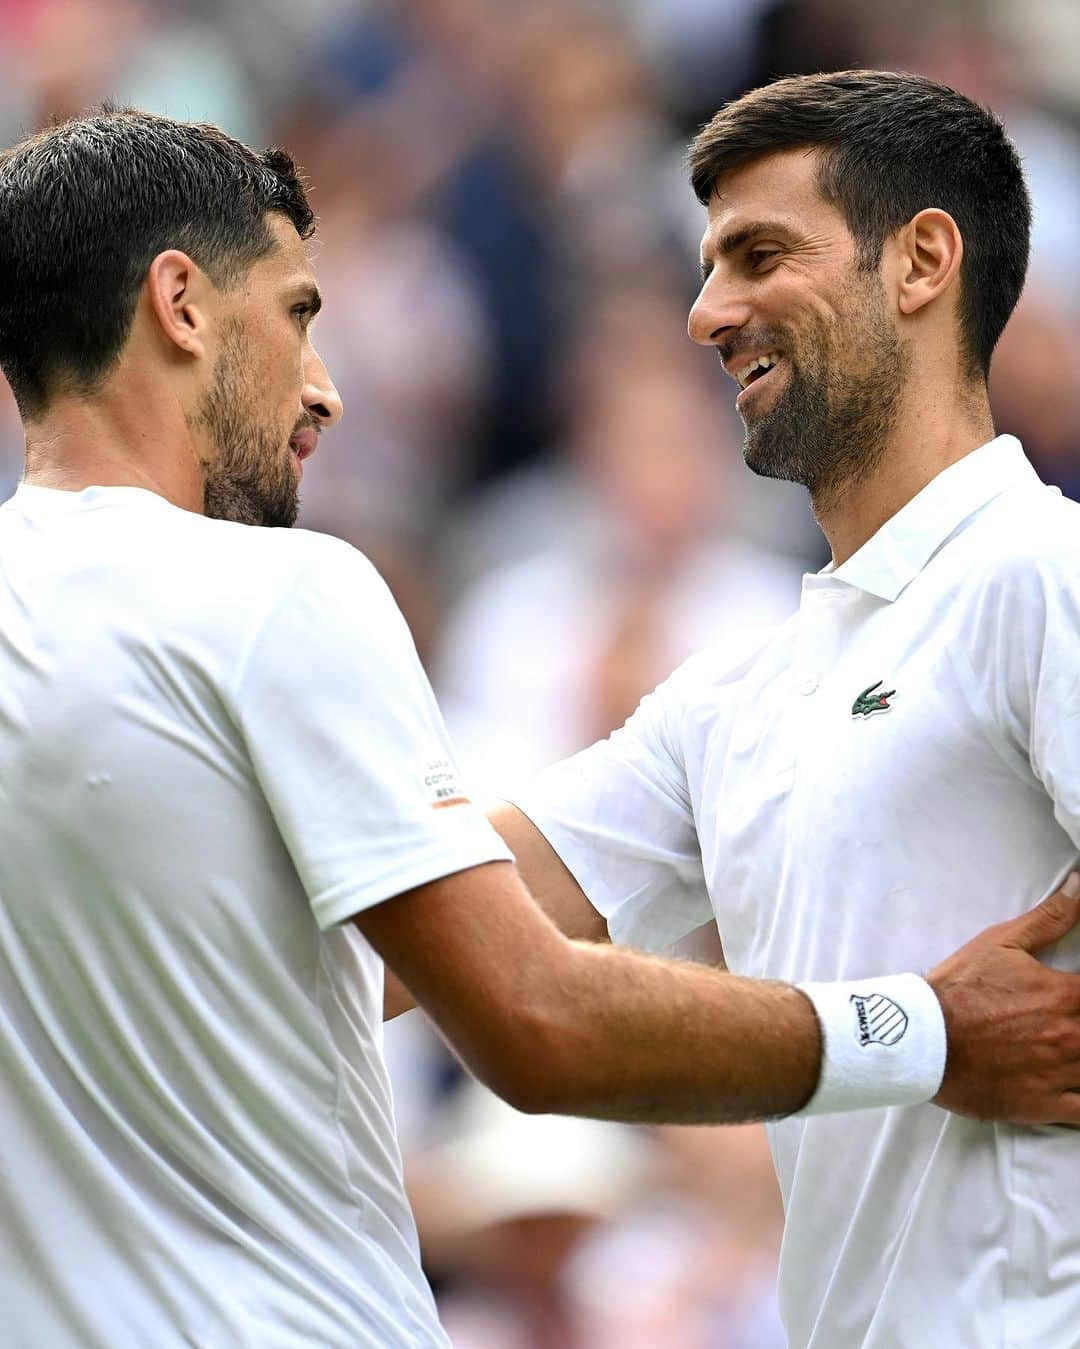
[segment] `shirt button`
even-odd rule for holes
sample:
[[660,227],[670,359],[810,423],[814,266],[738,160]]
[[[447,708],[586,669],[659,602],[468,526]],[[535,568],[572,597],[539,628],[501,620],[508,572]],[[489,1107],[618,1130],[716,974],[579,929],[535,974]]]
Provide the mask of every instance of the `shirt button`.
[[811,695],[819,688],[819,682],[816,677],[810,676],[803,681],[800,692],[804,695]]

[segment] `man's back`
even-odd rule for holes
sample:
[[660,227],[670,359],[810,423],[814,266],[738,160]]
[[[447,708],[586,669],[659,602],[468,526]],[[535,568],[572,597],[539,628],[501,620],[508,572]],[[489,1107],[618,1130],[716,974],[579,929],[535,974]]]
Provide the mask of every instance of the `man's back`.
[[[308,574],[344,569],[361,588],[351,598],[378,625],[386,603],[366,562],[332,539],[207,521],[135,488],[92,488],[80,494],[25,488],[0,512],[0,1073],[0,1152],[9,1171],[0,1249],[6,1344],[87,1349],[179,1345],[340,1346],[444,1343],[418,1262],[414,1227],[402,1192],[390,1097],[378,1050],[382,967],[352,925],[331,926],[362,905],[365,885],[379,885],[372,841],[341,839],[339,852],[357,852],[355,894],[330,895],[322,875],[334,808],[310,798],[312,844],[296,842],[313,775],[336,766],[309,762],[320,746],[294,743],[284,705],[305,693],[275,631],[274,611]],[[312,698],[328,671],[311,670]]]

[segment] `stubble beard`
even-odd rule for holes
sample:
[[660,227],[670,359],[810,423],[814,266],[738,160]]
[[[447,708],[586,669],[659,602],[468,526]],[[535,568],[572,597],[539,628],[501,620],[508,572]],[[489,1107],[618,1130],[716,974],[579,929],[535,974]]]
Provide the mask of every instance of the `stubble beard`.
[[204,432],[213,452],[205,467],[204,510],[206,517],[251,525],[288,528],[294,524],[299,510],[299,489],[287,443],[282,442],[280,430],[258,424],[253,409],[258,406],[258,391],[253,388],[246,343],[239,324],[225,332],[210,386],[190,424]]
[[[806,356],[789,355],[790,372],[787,386],[770,410],[745,426],[744,459],[753,472],[761,476],[800,483],[809,489],[817,513],[836,504],[850,488],[870,477],[882,461],[896,425],[911,358],[887,317],[876,276],[859,298],[852,315],[833,326],[825,325],[805,340]],[[856,369],[839,368],[839,349],[858,354]],[[844,325],[845,343],[836,342],[840,322]]]

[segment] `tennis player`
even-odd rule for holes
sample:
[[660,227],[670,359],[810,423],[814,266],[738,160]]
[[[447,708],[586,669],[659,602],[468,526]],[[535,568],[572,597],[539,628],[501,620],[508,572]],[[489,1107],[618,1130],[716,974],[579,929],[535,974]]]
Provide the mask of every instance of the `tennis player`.
[[[463,795],[438,712],[401,617],[369,563],[339,540],[290,529],[306,463],[343,408],[310,337],[320,298],[304,248],[313,220],[293,164],[281,151],[256,155],[215,129],[112,109],[50,129],[0,157],[0,360],[26,423],[26,480],[0,512],[0,1182],[0,1298],[4,1344],[37,1349],[167,1349],[187,1345],[281,1349],[390,1349],[443,1344],[405,1197],[379,1040],[383,957],[482,1078],[520,1107],[645,1120],[727,1120],[938,1099],[1005,1119],[1079,1119],[1080,979],[1045,968],[1028,953],[1071,929],[1080,905],[1066,894],[961,950],[928,976],[862,979],[918,947],[911,915],[929,899],[949,931],[1002,907],[997,815],[985,821],[987,859],[958,848],[942,868],[879,783],[862,797],[839,873],[811,868],[803,887],[855,929],[847,904],[888,912],[889,943],[867,955],[856,985],[806,990],[566,940],[528,897],[499,838]],[[689,818],[662,797],[686,799],[672,760],[650,818],[638,788],[625,788],[641,859],[615,861],[611,883],[624,897],[660,876],[675,903],[702,877]],[[765,788],[719,812],[733,830],[762,802],[759,900],[786,923],[791,883],[774,854],[776,819]],[[829,997],[861,1009],[847,1036],[829,1027],[824,1057],[818,1015]],[[888,886],[887,816],[911,868],[902,892]],[[1059,863],[1057,835],[1029,833],[1031,869]],[[925,686],[898,659],[881,671],[911,703]],[[955,732],[938,691],[927,699],[925,737]],[[846,944],[807,963],[796,940],[790,965],[852,965]],[[869,837],[881,870],[859,867],[859,844]],[[658,866],[659,835],[686,854]],[[962,763],[954,783],[978,796]],[[999,779],[1023,765],[999,756]]]
[[[756,473],[805,484],[833,553],[831,565],[805,579],[798,615],[741,655],[708,650],[685,665],[609,740],[550,770],[497,818],[530,886],[568,931],[660,950],[715,917],[729,967],[743,975],[817,983],[931,966],[977,924],[1006,921],[1057,884],[1080,850],[1080,507],[1041,483],[1014,438],[995,435],[985,386],[993,348],[1022,291],[1031,213],[1019,159],[997,118],[952,90],[913,75],[850,72],[778,81],[725,107],[693,142],[690,159],[694,187],[709,213],[702,247],[703,287],[689,319],[692,338],[713,348],[737,386],[747,462]],[[782,1310],[793,1349],[1065,1349],[1080,1343],[1080,1134],[1059,1128],[998,1126],[921,1105],[844,1117],[786,1119],[768,1128],[787,1215],[780,1276]],[[902,1023],[886,987],[880,996],[818,998],[826,1044],[888,1042]],[[1069,971],[1080,965],[1076,935],[1058,945],[1051,963]],[[826,1069],[815,1100],[836,1102]]]

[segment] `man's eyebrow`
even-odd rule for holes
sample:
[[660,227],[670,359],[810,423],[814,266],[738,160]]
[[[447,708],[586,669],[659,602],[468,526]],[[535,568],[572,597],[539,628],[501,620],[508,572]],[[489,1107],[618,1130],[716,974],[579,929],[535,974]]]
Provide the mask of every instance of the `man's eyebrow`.
[[770,234],[789,238],[791,234],[790,226],[779,221],[760,220],[750,223],[720,236],[711,247],[711,257],[702,259],[701,267],[703,279],[707,279],[713,269],[712,257],[723,257],[728,256],[742,247],[753,238]]
[[297,305],[304,304],[312,319],[321,310],[323,303],[321,293],[316,285],[312,284],[298,289],[296,303]]

